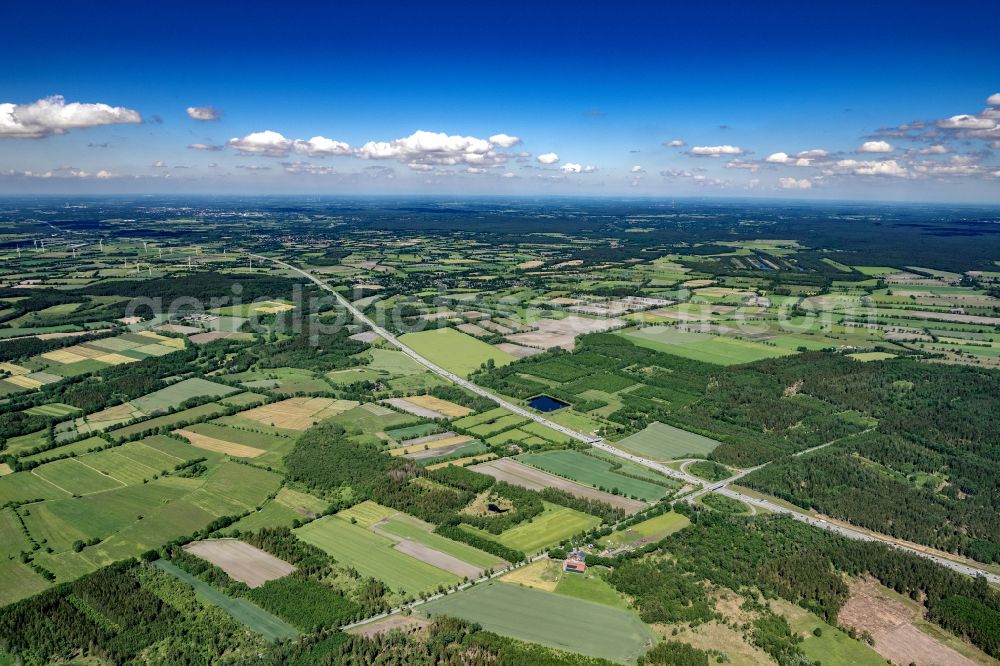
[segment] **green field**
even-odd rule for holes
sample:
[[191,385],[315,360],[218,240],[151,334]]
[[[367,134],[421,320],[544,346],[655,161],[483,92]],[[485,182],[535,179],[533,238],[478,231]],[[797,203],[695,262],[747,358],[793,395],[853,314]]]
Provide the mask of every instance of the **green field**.
[[230,597],[208,584],[182,570],[171,562],[162,559],[155,562],[155,566],[179,579],[192,587],[197,598],[204,603],[220,608],[238,622],[272,642],[283,639],[293,639],[300,635],[298,631],[280,619],[246,599]]
[[559,581],[554,591],[558,594],[628,610],[629,606],[628,601],[603,578],[600,574],[609,570],[603,567],[589,567],[585,573],[563,572]]
[[[785,616],[792,631],[802,637],[801,649],[811,661],[820,661],[831,666],[877,666],[886,664],[886,660],[860,640],[853,639],[840,629],[828,624],[813,614],[797,606],[784,602],[777,602],[776,611]],[[818,627],[821,631],[821,636],[817,637],[813,632]]]
[[429,603],[416,611],[423,616],[448,615],[480,623],[485,629],[507,636],[548,646],[556,649],[596,656],[623,663],[632,663],[656,642],[653,633],[631,612],[603,604],[503,582],[488,582]]
[[50,403],[29,408],[24,411],[29,414],[58,417],[67,416],[79,413],[81,411],[79,408],[61,403]]
[[226,407],[215,402],[211,402],[199,406],[157,417],[105,432],[105,435],[118,439],[128,438],[135,434],[162,428],[171,428],[181,423],[185,423],[215,416],[224,412]]
[[502,559],[474,548],[466,544],[449,539],[432,532],[433,526],[405,514],[399,514],[382,524],[379,528],[399,537],[417,542],[439,551],[453,556],[475,566],[486,569],[494,568],[503,563]]
[[322,549],[343,564],[353,567],[363,575],[374,577],[382,581],[395,591],[411,596],[436,589],[440,585],[450,586],[459,581],[458,577],[393,549],[394,542],[337,516],[326,516],[297,529],[296,533],[301,539]]
[[670,511],[633,525],[623,530],[615,531],[609,535],[600,539],[600,545],[612,548],[617,548],[640,541],[656,542],[689,525],[689,519],[681,514]]
[[514,361],[515,357],[471,336],[450,328],[444,328],[406,334],[400,337],[400,341],[438,365],[461,376],[467,376],[491,358],[499,367]]
[[659,500],[670,491],[667,487],[615,473],[610,462],[573,450],[558,450],[517,455],[517,460],[559,476],[577,481],[584,484],[609,491],[616,489],[626,496],[633,497],[648,501]]
[[28,566],[17,560],[0,560],[0,607],[34,595],[49,587],[49,583]]
[[719,365],[730,365],[747,363],[768,358],[773,358],[788,355],[795,352],[753,342],[704,333],[697,333],[678,330],[674,327],[664,326],[653,326],[639,329],[629,329],[619,333],[637,345],[691,359]]
[[543,501],[544,511],[529,522],[524,522],[497,535],[488,532],[472,526],[462,524],[461,528],[528,554],[537,552],[574,535],[592,528],[600,524],[600,519],[590,515]]
[[232,526],[235,530],[244,531],[256,531],[263,528],[286,527],[292,528],[296,520],[301,521],[321,514],[328,506],[327,502],[306,493],[283,487],[278,493],[276,497],[267,501],[260,510],[246,516]]
[[[115,560],[133,557],[173,539],[201,529],[218,517],[243,513],[252,509],[278,489],[282,479],[275,473],[226,461],[213,469],[201,480],[168,476],[144,482],[150,471],[184,458],[174,458],[170,450],[155,438],[150,439],[60,463],[74,463],[84,470],[83,461],[90,459],[98,470],[104,468],[120,477],[121,481],[92,470],[92,474],[112,481],[116,488],[75,497],[61,494],[60,498],[33,504],[24,511],[24,521],[33,537],[54,552],[37,551],[36,561],[56,575],[58,581],[70,580]],[[76,540],[87,541],[95,538],[102,541],[77,553],[71,548]],[[28,477],[46,483],[30,473],[22,472],[4,478]],[[199,450],[187,447],[194,458]],[[56,469],[61,474],[72,470],[66,470],[61,466]],[[38,471],[59,463],[53,463],[33,470]],[[80,477],[90,482],[92,476]]]
[[185,401],[194,398],[210,397],[215,398],[237,393],[237,389],[200,378],[190,378],[131,401],[132,405],[146,414],[151,414],[179,407]]
[[653,421],[645,429],[613,444],[618,448],[655,460],[669,460],[693,456],[700,457],[707,456],[719,445],[718,441],[668,425]]

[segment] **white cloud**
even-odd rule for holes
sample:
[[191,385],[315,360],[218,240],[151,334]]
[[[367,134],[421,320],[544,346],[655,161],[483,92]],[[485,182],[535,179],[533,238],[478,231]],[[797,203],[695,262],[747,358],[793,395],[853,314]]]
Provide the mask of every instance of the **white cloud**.
[[165,168],[166,166],[165,162],[163,160],[160,160],[156,161],[150,165],[153,168]]
[[797,179],[790,177],[779,178],[779,184],[784,189],[810,189],[812,186],[812,182],[807,179]]
[[549,165],[558,162],[560,158],[556,153],[551,152],[549,153],[545,153],[537,156],[537,161],[543,164]]
[[891,176],[894,177],[908,177],[909,173],[905,167],[900,165],[896,160],[876,161],[859,161],[851,159],[837,161],[835,171],[857,175]]
[[233,137],[226,144],[244,155],[260,155],[280,157],[287,155],[292,146],[293,142],[277,132],[266,130],[265,131],[252,133],[240,138]]
[[994,106],[1000,106],[1000,91],[990,96],[987,100],[987,104]]
[[581,173],[582,169],[582,165],[575,163],[567,163],[559,167],[562,172],[568,174],[572,174]]
[[584,167],[583,172],[586,173],[592,173],[597,171],[597,168],[593,165],[588,165]]
[[298,161],[296,162],[283,162],[282,165],[286,173],[297,175],[336,175],[338,172],[332,167],[308,162]]
[[726,163],[725,168],[730,169],[744,169],[754,173],[758,171],[761,165],[760,161],[744,160],[737,158],[735,158]]
[[92,104],[76,103],[66,104],[63,96],[53,96],[28,104],[0,103],[0,138],[25,138],[32,139],[41,138],[56,134],[63,134],[72,129],[84,128],[114,124],[133,124],[142,122],[142,116],[136,111],[122,107],[114,107],[101,103]]
[[770,163],[786,164],[793,160],[789,156],[789,155],[783,152],[778,152],[772,154],[766,158],[766,161]]
[[805,159],[818,159],[828,157],[829,155],[828,151],[821,149],[809,149],[811,150],[800,151],[797,155],[797,157]]
[[511,136],[504,133],[500,133],[489,137],[489,142],[495,146],[503,148],[508,148],[521,143],[521,139],[515,136]]
[[936,144],[924,149],[917,150],[916,153],[922,155],[937,155],[949,153],[949,149],[945,146],[941,144]]
[[224,145],[219,145],[200,143],[193,143],[188,146],[189,149],[192,149],[204,151],[220,151],[224,149]]
[[473,174],[483,174],[487,173],[487,169],[479,167],[470,167],[472,166],[466,168],[466,173]]
[[997,127],[997,121],[991,118],[983,118],[967,114],[961,114],[937,122],[937,126],[944,129],[990,130]]
[[645,171],[644,170],[641,165],[633,165],[630,169],[630,173],[642,173]]
[[222,114],[221,110],[210,106],[196,107],[191,106],[186,109],[187,114],[191,119],[201,121],[215,121],[220,119]]
[[296,153],[312,157],[320,157],[351,154],[351,147],[347,143],[320,136],[315,136],[307,141],[299,140],[293,141],[292,150]]
[[687,145],[685,141],[679,139],[675,139],[668,142],[662,143],[666,147],[683,147]]
[[688,152],[689,155],[699,157],[711,157],[716,158],[725,155],[740,155],[746,152],[740,147],[729,145],[720,145],[718,146],[694,146]]
[[[419,130],[408,136],[388,142],[369,141],[354,151],[354,155],[362,159],[391,159],[414,163],[445,165],[470,164],[495,164],[505,162],[508,156],[494,152],[495,145],[490,140],[473,137],[430,132]],[[502,135],[504,143],[514,138]]]
[[863,153],[888,153],[892,152],[893,148],[888,142],[879,140],[874,141],[869,141],[865,142],[859,147],[858,152]]

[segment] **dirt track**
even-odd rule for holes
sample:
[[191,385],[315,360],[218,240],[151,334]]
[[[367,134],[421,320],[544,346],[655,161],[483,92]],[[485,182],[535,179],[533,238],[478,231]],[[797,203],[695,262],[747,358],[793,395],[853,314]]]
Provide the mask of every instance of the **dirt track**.
[[549,487],[559,489],[578,497],[600,501],[622,509],[629,514],[635,513],[647,507],[647,503],[612,494],[566,479],[550,474],[508,458],[503,458],[486,462],[471,467],[472,470],[492,476],[498,480],[533,490],[541,490]]

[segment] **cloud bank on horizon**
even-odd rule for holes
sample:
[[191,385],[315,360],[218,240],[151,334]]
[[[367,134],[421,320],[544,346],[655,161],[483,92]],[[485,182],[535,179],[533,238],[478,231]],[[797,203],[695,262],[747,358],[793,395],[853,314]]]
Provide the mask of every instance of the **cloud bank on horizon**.
[[[82,75],[68,82],[55,55],[25,55],[34,69],[31,84],[0,82],[0,194],[35,192],[349,192],[701,195],[764,195],[1000,201],[1000,78],[987,60],[967,60],[966,77],[947,77],[930,66],[939,53],[892,65],[915,82],[891,84],[832,60],[801,65],[817,76],[806,80],[795,63],[783,71],[741,70],[732,57],[683,61],[693,74],[672,70],[667,76],[634,58],[604,60],[608,73],[581,58],[560,63],[564,87],[542,59],[525,66],[516,55],[501,63],[471,50],[458,57],[445,44],[426,57],[442,65],[477,72],[480,77],[442,76],[385,79],[419,57],[403,43],[383,42],[387,64],[367,62],[362,48],[346,38],[318,55],[292,52],[281,64],[288,79],[311,84],[285,87],[253,71],[262,56],[246,48],[223,79],[209,64],[180,81],[153,67],[138,78],[127,66],[101,61],[114,85]],[[641,20],[619,26],[627,17],[591,16],[587,7],[581,20],[619,44],[627,41],[648,59],[668,60],[696,42],[680,35],[674,42],[647,41]],[[880,53],[921,51],[902,26],[865,37]],[[99,55],[99,40],[81,29],[80,58]],[[324,79],[316,65],[344,62],[340,77]],[[1000,63],[1000,45],[965,39]],[[808,28],[809,19],[784,18],[780,29]],[[723,34],[758,20],[744,16],[720,28]],[[524,46],[527,35],[512,34],[506,43]],[[662,91],[650,86],[660,77],[672,83]],[[149,61],[140,45],[132,49],[138,61]],[[553,33],[552,49],[570,36]],[[359,70],[354,80],[342,75],[351,68]],[[440,17],[414,17],[431,24]],[[762,16],[756,29],[768,29]],[[819,33],[817,42],[835,39]]]

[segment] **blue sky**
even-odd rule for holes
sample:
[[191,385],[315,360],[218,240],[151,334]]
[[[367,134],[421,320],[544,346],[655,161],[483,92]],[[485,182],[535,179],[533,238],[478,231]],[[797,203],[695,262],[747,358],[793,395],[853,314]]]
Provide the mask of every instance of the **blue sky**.
[[0,10],[6,57],[0,72],[0,194],[137,192],[302,193],[475,193],[679,196],[759,196],[1000,202],[1000,3],[975,0],[927,11],[912,3],[698,3],[517,3],[241,3],[238,7],[203,3],[4,3]]

